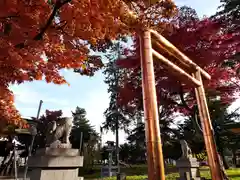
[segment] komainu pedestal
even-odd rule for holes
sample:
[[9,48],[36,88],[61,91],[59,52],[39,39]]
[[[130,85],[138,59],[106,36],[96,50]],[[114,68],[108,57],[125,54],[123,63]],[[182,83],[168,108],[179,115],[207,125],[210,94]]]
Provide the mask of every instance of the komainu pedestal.
[[180,159],[176,161],[176,166],[179,172],[180,176],[181,177],[177,180],[184,180],[188,179],[195,180],[199,180],[201,179],[200,174],[199,167],[199,163],[196,158],[188,157],[190,158],[184,159]]
[[65,148],[46,148],[44,149],[38,150],[36,154],[30,157],[28,163],[29,169],[32,169],[31,170],[30,174],[29,172],[30,180],[78,180],[82,179],[78,176],[79,167],[83,167],[83,156],[79,156],[79,150],[77,149]]

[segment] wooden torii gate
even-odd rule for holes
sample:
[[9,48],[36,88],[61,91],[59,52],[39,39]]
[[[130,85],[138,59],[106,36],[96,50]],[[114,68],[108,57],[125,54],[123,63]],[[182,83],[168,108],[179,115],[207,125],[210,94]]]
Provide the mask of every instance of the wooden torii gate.
[[[203,130],[203,134],[208,158],[208,163],[210,167],[212,179],[215,180],[222,180],[223,178],[221,172],[214,136],[214,130],[213,130],[209,113],[203,84],[202,81],[202,76],[210,81],[211,78],[209,74],[193,62],[166,39],[155,31],[149,29],[144,31],[140,34],[141,44],[141,60],[142,80],[144,107],[146,134],[147,151],[148,155],[147,157],[148,165],[148,180],[165,180],[164,162],[163,157],[158,115],[158,109],[156,97],[156,92],[153,61],[153,57],[162,62],[169,71],[174,73],[183,77],[194,86],[199,111],[200,119]],[[166,52],[177,60],[180,65],[178,66],[160,54],[160,50]]]

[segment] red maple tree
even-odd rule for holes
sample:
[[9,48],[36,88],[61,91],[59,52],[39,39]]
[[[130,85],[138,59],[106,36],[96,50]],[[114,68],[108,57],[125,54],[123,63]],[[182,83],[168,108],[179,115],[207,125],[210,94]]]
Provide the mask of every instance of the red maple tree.
[[[154,13],[158,12],[158,17],[167,18],[171,16],[174,12],[175,7],[171,0],[167,0],[159,2],[155,2],[149,7],[144,0],[136,1],[123,1],[119,0],[115,1],[103,0],[38,0],[1,0],[0,3],[0,97],[0,111],[1,127],[7,123],[11,123],[23,125],[19,114],[14,105],[14,97],[12,93],[9,89],[9,85],[26,81],[40,80],[44,79],[49,83],[61,84],[66,82],[64,78],[59,74],[59,70],[66,68],[90,68],[84,71],[85,74],[92,74],[91,70],[98,70],[102,65],[101,59],[95,57],[88,61],[89,50],[88,45],[97,45],[101,39],[113,39],[117,37],[121,34],[127,34],[132,32],[139,27],[139,22],[155,22]],[[128,9],[136,9],[135,16],[128,13]],[[165,23],[158,20],[157,26],[163,27]],[[90,62],[94,68],[92,69],[87,66]],[[137,19],[132,17],[138,17]]]
[[63,115],[62,110],[53,111],[47,110],[45,111],[45,115],[41,116],[39,120],[44,122],[45,121],[49,122],[58,120],[60,117],[61,119],[62,113]]
[[[223,25],[220,23],[207,18],[202,20],[200,20],[191,14],[185,14],[185,16],[180,15],[178,18],[174,19],[176,26],[172,33],[163,33],[166,38],[180,50],[196,63],[210,74],[212,78],[210,81],[204,81],[204,83],[209,100],[217,98],[220,98],[222,103],[231,104],[235,99],[235,93],[240,91],[240,78],[239,74],[240,64],[233,61],[236,61],[230,58],[240,50],[240,36],[239,32],[234,32],[230,34],[226,34],[222,31]],[[154,66],[155,70],[156,90],[159,103],[164,104],[176,111],[177,110],[186,114],[192,113],[193,107],[196,103],[193,88],[181,81],[178,76],[174,75],[163,67],[160,63],[155,62]],[[119,97],[118,101],[120,106],[124,109],[132,110],[133,111],[142,107],[142,89],[140,72],[139,41],[138,36],[134,37],[134,52],[127,49],[125,51],[127,58],[117,60],[117,64],[121,67],[129,70],[122,79],[121,86],[119,92]],[[165,53],[162,54],[166,57],[171,59],[174,58]]]

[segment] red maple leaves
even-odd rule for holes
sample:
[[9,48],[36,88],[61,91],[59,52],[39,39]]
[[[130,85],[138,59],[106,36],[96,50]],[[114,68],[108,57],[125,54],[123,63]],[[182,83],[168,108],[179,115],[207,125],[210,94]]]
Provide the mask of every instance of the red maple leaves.
[[[236,63],[232,58],[240,49],[240,34],[238,33],[225,34],[222,30],[223,27],[220,23],[212,21],[208,19],[199,20],[193,19],[192,23],[182,24],[180,23],[171,34],[167,33],[166,32],[165,37],[179,49],[183,52],[197,64],[207,71],[213,78],[209,81],[204,82],[207,93],[209,98],[220,98],[222,102],[229,104],[235,100],[235,93],[240,91],[240,81],[238,71],[240,62]],[[165,69],[159,63],[155,62],[155,68],[156,86],[159,103],[167,104],[170,107],[175,107],[179,110],[185,109],[183,113],[187,113],[195,103],[194,92],[192,88],[187,85],[183,86],[179,77],[175,76]],[[141,103],[141,98],[142,94],[141,89],[141,79],[139,76],[140,69],[139,48],[139,42],[137,36],[134,39],[134,43],[135,51],[127,58],[118,60],[117,63],[120,67],[127,68],[129,73],[122,82],[124,84],[120,91],[119,104],[124,107],[138,107]],[[162,54],[171,60],[173,58],[166,53]],[[137,86],[131,83],[134,78],[137,82]],[[235,65],[230,66],[231,62]],[[186,106],[188,110],[186,112]]]

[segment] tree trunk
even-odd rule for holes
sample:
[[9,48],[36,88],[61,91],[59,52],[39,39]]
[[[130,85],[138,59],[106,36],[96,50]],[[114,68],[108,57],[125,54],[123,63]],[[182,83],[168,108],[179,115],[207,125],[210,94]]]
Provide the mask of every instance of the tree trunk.
[[237,165],[237,159],[236,150],[234,148],[232,151],[232,161],[234,166],[236,167]]
[[229,169],[229,166],[226,159],[224,155],[224,149],[221,142],[221,139],[218,132],[216,131],[215,130],[215,135],[216,143],[218,150],[219,153],[222,159],[223,163],[225,169]]
[[221,157],[223,161],[223,164],[225,169],[229,169],[229,166],[225,157],[223,151],[221,151],[219,152]]

